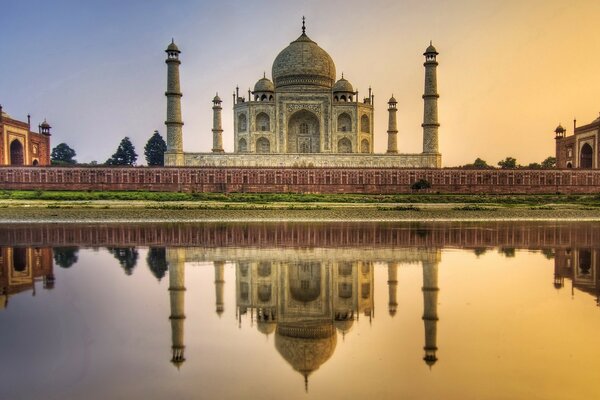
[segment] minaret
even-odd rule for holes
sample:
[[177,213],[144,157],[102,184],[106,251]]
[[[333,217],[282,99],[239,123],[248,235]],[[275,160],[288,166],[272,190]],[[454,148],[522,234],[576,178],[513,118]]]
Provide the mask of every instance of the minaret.
[[438,263],[435,261],[423,261],[423,285],[422,289],[424,302],[424,312],[423,316],[425,332],[425,352],[424,361],[431,367],[437,360],[436,352],[437,350],[437,323],[438,319],[437,312],[437,299],[439,290],[437,285],[438,269]]
[[426,60],[424,64],[425,68],[425,83],[423,99],[424,99],[424,117],[422,126],[423,128],[423,153],[439,153],[438,144],[438,129],[440,125],[438,122],[438,112],[437,103],[439,96],[437,92],[437,86],[436,69],[438,65],[435,57],[439,54],[430,41],[430,45],[426,50],[424,54]]
[[388,310],[390,315],[392,317],[396,314],[397,308],[397,283],[398,285],[397,276],[397,262],[389,262],[388,265],[388,277],[389,299]]
[[224,310],[224,294],[223,296],[225,280],[224,279],[224,261],[215,261],[214,264],[215,287],[216,307],[216,312],[220,317]]
[[562,142],[566,135],[566,130],[560,123],[555,130],[555,146],[556,168],[566,168],[566,161],[561,151],[562,147],[563,147]]
[[184,329],[185,315],[184,311],[185,307],[185,267],[183,249],[175,249],[171,251],[176,252],[175,257],[171,257],[169,261],[169,288],[171,313],[170,317],[172,334],[172,357],[171,362],[179,369],[181,365],[185,360],[184,355]]
[[180,51],[173,41],[166,50],[167,56],[166,61],[168,68],[167,90],[165,94],[167,98],[167,120],[164,122],[167,127],[167,150],[165,160],[170,165],[180,166],[184,164],[182,131],[181,100],[182,94],[180,88],[179,67],[181,63],[179,59]]
[[388,102],[389,107],[388,108],[389,115],[388,130],[388,144],[387,153],[395,154],[398,153],[397,140],[397,132],[398,134],[397,125],[397,106],[396,108],[397,103],[396,99],[392,96]]
[[221,100],[217,93],[213,100],[213,130],[212,128],[213,136],[213,145],[212,152],[224,152],[223,148],[222,137],[222,133],[223,131],[222,126],[222,122],[221,113],[222,109],[221,105],[222,101]]

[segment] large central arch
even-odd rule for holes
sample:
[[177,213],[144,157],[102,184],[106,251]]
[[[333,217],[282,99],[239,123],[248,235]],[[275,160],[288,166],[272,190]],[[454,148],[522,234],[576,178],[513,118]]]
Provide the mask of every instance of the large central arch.
[[587,143],[586,143],[582,146],[581,150],[580,159],[580,168],[589,169],[589,168],[593,168],[593,150],[591,146]]
[[317,153],[321,152],[320,141],[321,136],[319,119],[315,114],[306,110],[300,110],[293,114],[288,120],[287,135],[287,153]]
[[19,140],[15,139],[10,145],[10,164],[13,165],[24,165],[24,151],[23,146]]

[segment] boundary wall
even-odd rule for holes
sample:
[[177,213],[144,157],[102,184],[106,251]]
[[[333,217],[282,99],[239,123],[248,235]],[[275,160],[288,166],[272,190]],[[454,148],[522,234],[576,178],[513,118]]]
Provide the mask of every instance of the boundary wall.
[[431,188],[420,192],[436,193],[523,194],[563,193],[567,194],[586,193],[600,193],[600,170],[530,170],[524,169],[504,170],[424,169],[373,168],[306,168],[228,167],[164,167],[160,168],[148,167],[0,167],[0,189],[43,190],[134,190],[200,192],[295,193],[355,193],[372,194],[415,193],[411,186],[414,182],[424,179],[431,183]]

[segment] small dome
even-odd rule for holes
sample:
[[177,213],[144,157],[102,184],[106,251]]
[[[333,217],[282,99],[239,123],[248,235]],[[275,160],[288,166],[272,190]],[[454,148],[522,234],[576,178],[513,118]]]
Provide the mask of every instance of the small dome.
[[556,133],[564,133],[565,131],[564,127],[560,124],[559,124],[555,130]]
[[432,53],[437,55],[438,54],[439,54],[434,46],[433,46],[431,41],[430,40],[430,44],[427,48],[424,54],[432,54]]
[[213,97],[213,101],[214,103],[218,103],[222,102],[221,98],[218,96],[218,92],[214,98]]
[[388,103],[397,103],[397,102],[394,96],[392,95],[393,96],[389,99]]
[[39,125],[43,128],[51,128],[51,127],[47,122],[45,118],[44,121]]
[[266,335],[268,335],[274,332],[275,332],[276,327],[276,323],[273,321],[260,321],[257,323],[257,327],[258,331]]
[[337,330],[344,334],[349,332],[351,329],[353,325],[354,321],[353,319],[346,319],[344,320],[338,320],[334,321],[334,324]]
[[167,51],[171,51],[180,52],[180,51],[177,46],[174,42],[174,40],[172,40],[172,41],[167,48]]
[[301,85],[318,86],[331,88],[335,80],[336,73],[335,69],[335,65],[330,55],[313,41],[303,32],[302,35],[279,53],[272,65],[272,75],[275,87],[279,87],[293,85]]
[[343,78],[343,74],[342,78],[335,83],[333,87],[333,92],[347,92],[354,93],[354,91],[353,87],[349,81]]
[[262,77],[264,78],[259,79],[256,83],[254,87],[254,92],[274,92],[275,88],[273,82],[264,76]]

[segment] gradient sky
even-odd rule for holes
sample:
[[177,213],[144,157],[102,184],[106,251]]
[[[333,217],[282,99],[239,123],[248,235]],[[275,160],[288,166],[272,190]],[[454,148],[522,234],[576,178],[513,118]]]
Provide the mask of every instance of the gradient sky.
[[492,164],[510,155],[524,165],[554,155],[553,131],[560,121],[572,135],[574,116],[580,125],[594,120],[600,113],[600,72],[600,2],[596,0],[483,0],[338,1],[176,1],[148,0],[62,1],[2,0],[0,16],[0,49],[3,59],[0,83],[0,103],[11,116],[24,121],[29,112],[36,126],[45,116],[53,127],[52,146],[64,141],[76,150],[78,162],[106,161],[125,135],[131,138],[143,163],[143,146],[156,128],[165,138],[166,70],[164,50],[173,36],[182,51],[181,77],[185,151],[210,151],[212,144],[212,98],[217,91],[224,100],[223,122],[225,151],[233,150],[231,93],[238,83],[243,94],[266,72],[268,77],[276,54],[299,36],[302,14],[307,17],[307,34],[333,57],[339,78],[342,72],[363,97],[371,84],[375,95],[375,152],[386,151],[387,101],[392,92],[398,101],[399,151],[420,153],[422,145],[423,52],[431,39],[440,53],[438,72],[440,143],[444,166],[461,165],[480,157]]

